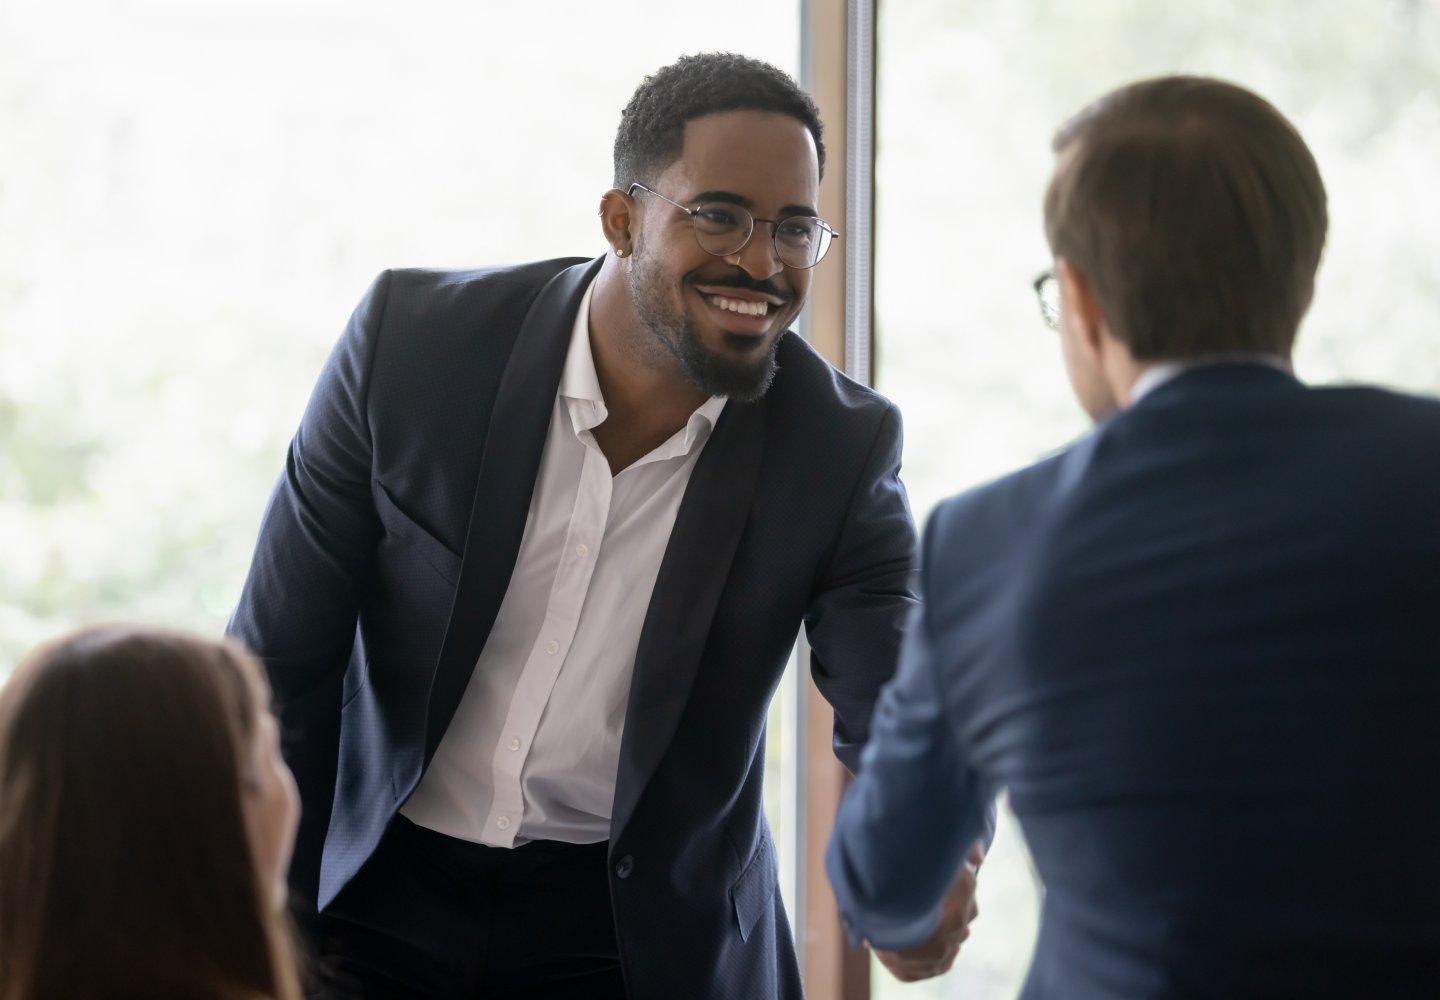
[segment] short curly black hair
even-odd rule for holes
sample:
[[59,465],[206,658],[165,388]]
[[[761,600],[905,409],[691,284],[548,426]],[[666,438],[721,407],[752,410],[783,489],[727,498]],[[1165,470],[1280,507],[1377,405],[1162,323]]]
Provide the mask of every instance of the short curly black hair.
[[787,114],[803,123],[814,137],[821,177],[825,166],[823,127],[817,106],[792,77],[768,63],[735,53],[713,52],[685,56],[642,80],[623,111],[614,146],[615,186],[623,190],[635,182],[647,183],[680,156],[685,123],[705,115],[734,110],[754,110]]

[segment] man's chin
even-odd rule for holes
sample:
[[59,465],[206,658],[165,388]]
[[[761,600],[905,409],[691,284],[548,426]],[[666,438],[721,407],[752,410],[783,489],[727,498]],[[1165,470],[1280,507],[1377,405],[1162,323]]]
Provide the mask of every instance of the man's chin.
[[710,350],[711,354],[724,362],[740,368],[757,365],[763,360],[767,351],[773,344],[773,340],[770,336],[724,330],[720,330],[718,350]]
[[740,402],[752,402],[764,396],[773,380],[776,369],[772,342],[769,349],[752,360],[732,359],[712,351],[704,351],[702,355],[689,355],[683,366],[685,376],[698,388],[712,396],[725,396]]

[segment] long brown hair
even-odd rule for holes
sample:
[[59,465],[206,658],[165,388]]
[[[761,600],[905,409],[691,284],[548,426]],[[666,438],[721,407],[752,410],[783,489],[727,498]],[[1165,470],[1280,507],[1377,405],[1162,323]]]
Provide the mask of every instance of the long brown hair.
[[107,627],[82,631],[38,650],[20,666],[0,696],[0,1000],[91,1000],[126,997],[297,998],[299,994],[286,919],[271,906],[247,836],[243,807],[244,783],[261,712],[267,711],[268,689],[257,663],[237,646],[160,631]]

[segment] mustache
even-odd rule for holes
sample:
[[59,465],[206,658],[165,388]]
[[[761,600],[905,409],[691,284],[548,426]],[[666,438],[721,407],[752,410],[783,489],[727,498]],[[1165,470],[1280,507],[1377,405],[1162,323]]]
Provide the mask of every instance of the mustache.
[[743,272],[738,272],[722,277],[693,280],[692,283],[716,287],[728,287],[773,296],[789,304],[795,297],[793,293],[783,290],[770,281],[756,281]]

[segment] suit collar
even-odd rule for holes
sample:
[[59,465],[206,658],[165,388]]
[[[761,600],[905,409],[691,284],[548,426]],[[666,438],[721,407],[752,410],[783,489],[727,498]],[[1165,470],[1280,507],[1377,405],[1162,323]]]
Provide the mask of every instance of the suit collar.
[[1117,412],[1115,418],[1129,411],[1146,409],[1160,400],[1169,398],[1189,390],[1203,390],[1209,388],[1236,388],[1245,387],[1300,388],[1304,385],[1280,359],[1246,359],[1226,358],[1181,366],[1178,370],[1166,370],[1148,386],[1143,386],[1141,397],[1133,400],[1129,406]]
[[473,498],[456,595],[431,688],[427,715],[424,760],[427,766],[453,716],[499,610],[517,558],[552,411],[580,303],[604,260],[600,258],[563,269],[541,288],[523,320],[499,385],[488,427],[476,490]]
[[747,521],[763,457],[766,400],[749,403],[728,402],[691,475],[659,570],[639,642],[627,710],[611,824],[611,843],[619,838],[671,742],[685,710],[704,652],[705,644]]
[[1265,366],[1287,374],[1294,374],[1290,359],[1281,356],[1261,353],[1251,354],[1237,353],[1171,361],[1163,361],[1152,364],[1144,370],[1131,388],[1129,405],[1134,406],[1152,391],[1188,372],[1207,367],[1237,365],[1245,366],[1252,365]]
[[[1113,411],[1060,454],[1059,479],[1061,491],[1068,491],[1085,472],[1099,443],[1110,429],[1163,411],[1178,401],[1182,406],[1188,398],[1203,397],[1208,393],[1252,390],[1269,391],[1305,388],[1304,384],[1287,368],[1270,362],[1229,358],[1196,365],[1185,366],[1181,370],[1167,373],[1168,377],[1160,380],[1129,406]],[[1214,400],[1204,400],[1204,405],[1216,405]]]
[[571,329],[568,347],[559,389],[559,394],[568,401],[586,402],[603,406],[603,397],[599,384],[589,337],[590,306],[594,295],[595,278],[591,277],[586,287],[576,312]]
[[[763,455],[767,402],[711,401],[691,419],[692,428],[700,416],[716,421],[686,488],[655,583],[636,654],[612,817],[612,842],[624,828],[675,734],[699,668],[707,637],[747,521]],[[518,555],[553,408],[580,304],[603,261],[598,259],[562,270],[542,288],[524,319],[500,383],[486,437],[454,602],[430,692],[423,762],[427,767],[462,697],[505,595]]]

